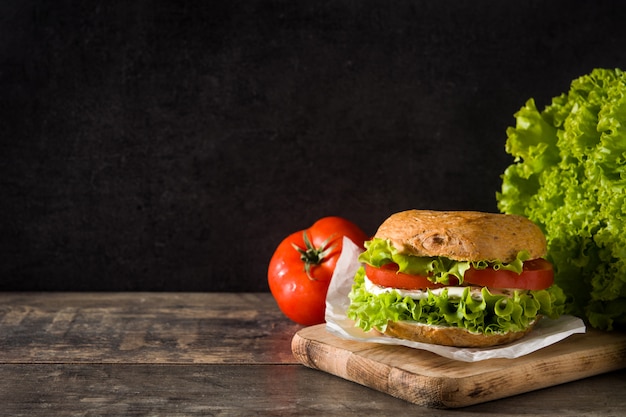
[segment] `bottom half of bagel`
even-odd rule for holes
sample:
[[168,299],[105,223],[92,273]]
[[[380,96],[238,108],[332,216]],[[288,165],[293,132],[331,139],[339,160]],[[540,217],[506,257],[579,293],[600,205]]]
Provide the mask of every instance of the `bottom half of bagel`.
[[448,346],[468,348],[482,348],[496,346],[506,344],[520,339],[526,335],[533,329],[539,318],[524,329],[517,331],[511,331],[504,333],[475,333],[463,328],[431,325],[407,321],[389,321],[383,333],[389,336],[421,343],[427,343]]

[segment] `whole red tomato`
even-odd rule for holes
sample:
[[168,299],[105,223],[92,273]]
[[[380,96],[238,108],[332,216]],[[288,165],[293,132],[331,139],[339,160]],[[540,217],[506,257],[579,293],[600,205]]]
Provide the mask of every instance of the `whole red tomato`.
[[319,324],[325,322],[325,304],[328,287],[337,262],[342,250],[343,236],[347,237],[357,245],[363,247],[363,243],[368,237],[360,228],[353,223],[343,218],[334,216],[320,219],[308,229],[291,234],[280,243],[270,261],[268,271],[268,281],[270,290],[282,312],[290,319],[300,324],[307,325]]

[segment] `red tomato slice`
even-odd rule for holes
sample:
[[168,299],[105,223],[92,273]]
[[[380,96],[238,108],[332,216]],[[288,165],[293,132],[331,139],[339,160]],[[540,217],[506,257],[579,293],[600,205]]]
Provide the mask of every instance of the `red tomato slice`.
[[365,272],[370,281],[380,286],[411,290],[416,289],[437,288],[444,287],[444,285],[431,282],[427,277],[418,275],[413,275],[400,272],[397,272],[398,268],[396,264],[390,263],[379,268],[366,264],[365,267]]
[[554,274],[552,264],[546,260],[541,258],[524,262],[522,273],[518,275],[517,273],[505,270],[496,270],[489,268],[478,270],[471,268],[465,272],[464,281],[475,285],[493,288],[512,288],[534,290],[541,290],[550,287],[554,281]]

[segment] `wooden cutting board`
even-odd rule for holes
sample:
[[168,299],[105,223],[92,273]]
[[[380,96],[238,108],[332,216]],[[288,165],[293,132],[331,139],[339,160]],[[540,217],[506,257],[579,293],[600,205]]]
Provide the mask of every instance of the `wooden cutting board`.
[[493,359],[477,362],[463,362],[445,358],[433,353],[406,347],[344,340],[327,332],[324,324],[303,328],[295,334],[292,340],[292,351],[297,360],[308,367],[321,370],[419,405],[435,408],[457,408],[489,401],[555,385],[626,367],[626,333],[602,332],[593,329],[584,334],[575,334],[560,342],[517,359]]

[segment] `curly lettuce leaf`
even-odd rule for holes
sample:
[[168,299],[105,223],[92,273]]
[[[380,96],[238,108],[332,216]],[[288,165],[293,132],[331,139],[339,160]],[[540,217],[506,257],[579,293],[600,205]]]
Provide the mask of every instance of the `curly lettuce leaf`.
[[607,330],[626,325],[626,169],[626,74],[619,69],[595,69],[590,73],[572,81],[569,92],[557,96],[540,113],[531,98],[515,115],[517,126],[507,129],[506,151],[516,159],[502,174],[502,189],[496,196],[500,212],[524,215],[540,226],[546,235],[548,246],[548,258],[555,266],[555,280],[572,301],[567,307],[571,313],[585,318],[592,327]]
[[563,313],[565,306],[565,296],[560,288],[553,286],[546,290],[532,291],[515,290],[512,295],[491,294],[487,288],[483,288],[479,299],[472,297],[469,286],[465,289],[461,297],[451,297],[445,289],[438,295],[428,290],[428,296],[420,300],[402,296],[396,291],[375,295],[366,290],[364,269],[360,267],[355,276],[355,280],[349,296],[351,303],[347,313],[348,317],[355,321],[356,325],[366,331],[375,328],[384,332],[389,321],[411,321],[431,325],[441,325],[462,328],[471,332],[485,334],[524,330],[535,320],[538,313],[555,319]]
[[380,267],[386,264],[393,263],[397,264],[400,272],[418,275],[427,276],[431,281],[448,285],[450,276],[455,277],[462,284],[465,272],[471,267],[478,269],[490,268],[508,270],[521,274],[524,261],[529,259],[530,255],[528,251],[520,251],[514,261],[510,263],[504,263],[498,260],[487,260],[475,262],[463,261],[457,261],[444,257],[419,257],[398,252],[390,240],[378,238],[365,242],[365,250],[359,257],[359,261],[375,267]]

